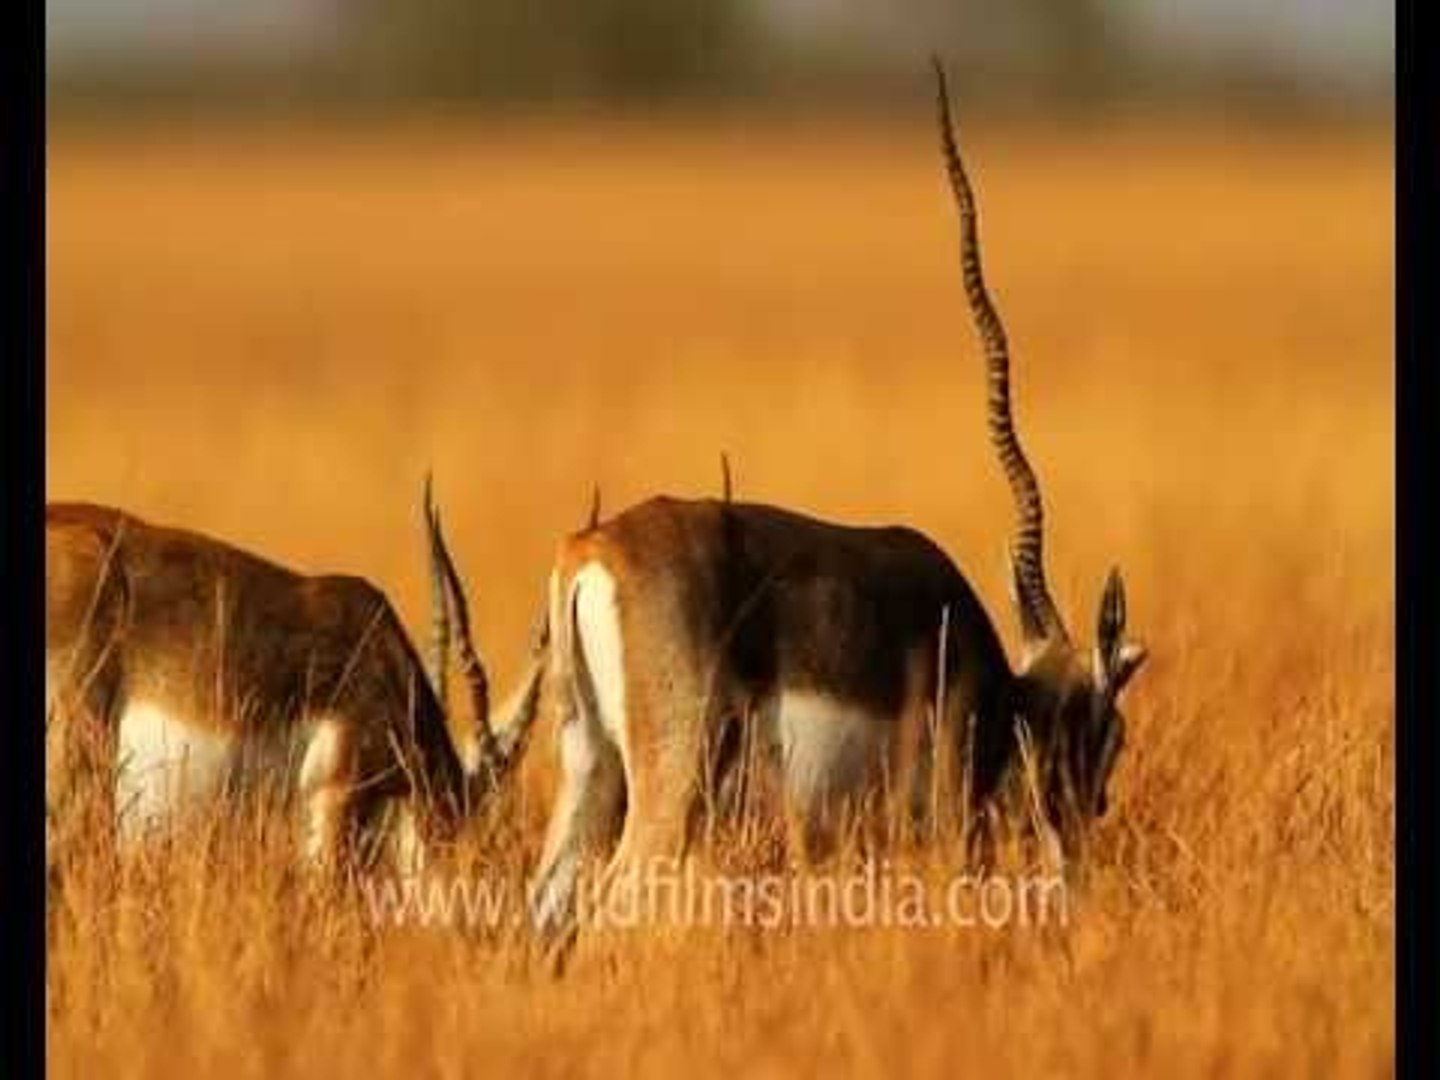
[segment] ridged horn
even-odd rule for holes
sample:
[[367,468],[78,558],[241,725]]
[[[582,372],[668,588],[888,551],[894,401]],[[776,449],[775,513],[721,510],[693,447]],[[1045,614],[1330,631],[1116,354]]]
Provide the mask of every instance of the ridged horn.
[[937,79],[938,117],[942,150],[959,218],[961,267],[965,292],[983,348],[987,373],[987,418],[990,441],[999,458],[1016,506],[1017,532],[1012,548],[1021,621],[1026,638],[1068,637],[1046,583],[1043,561],[1043,509],[1039,483],[1018,439],[1011,410],[1009,347],[1003,323],[988,293],[984,279],[979,246],[978,212],[973,190],[961,160],[954,132],[945,69],[938,56],[931,58]]
[[433,691],[443,710],[448,711],[448,662],[451,630],[450,609],[435,541],[439,533],[439,520],[433,497],[433,478],[428,469],[425,476],[423,505],[430,570],[432,624],[431,629],[430,651],[426,659],[426,672]]
[[495,738],[490,722],[489,680],[485,667],[474,647],[465,590],[443,535],[439,513],[427,493],[427,522],[432,554],[432,574],[441,583],[458,636],[456,651],[461,674],[469,687],[475,719],[480,761],[493,769],[500,765]]
[[528,659],[518,686],[508,699],[499,704],[492,719],[499,764],[507,770],[523,753],[538,713],[538,704],[549,642],[548,609],[547,604],[542,610],[532,633]]

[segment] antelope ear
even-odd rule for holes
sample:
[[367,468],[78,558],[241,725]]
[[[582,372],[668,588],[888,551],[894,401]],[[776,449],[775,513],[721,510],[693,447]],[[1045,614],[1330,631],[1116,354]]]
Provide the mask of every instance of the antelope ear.
[[1106,683],[1111,695],[1118,694],[1148,658],[1148,650],[1144,644],[1137,642],[1127,642],[1119,647],[1113,663],[1107,673]]
[[1113,674],[1126,622],[1126,603],[1124,586],[1118,568],[1112,568],[1107,576],[1101,599],[1097,624],[1096,644],[1103,658],[1106,671]]

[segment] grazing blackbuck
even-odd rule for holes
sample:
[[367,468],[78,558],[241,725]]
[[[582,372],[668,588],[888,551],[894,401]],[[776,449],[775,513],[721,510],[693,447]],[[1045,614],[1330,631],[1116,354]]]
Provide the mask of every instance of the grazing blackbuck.
[[959,218],[961,278],[986,359],[988,431],[1014,499],[1019,524],[1010,550],[1014,597],[1024,638],[1017,671],[1012,670],[992,621],[952,559],[913,528],[855,528],[731,498],[727,471],[723,499],[651,498],[562,542],[550,584],[551,665],[565,693],[558,729],[561,784],[532,893],[532,916],[543,933],[573,926],[578,876],[584,859],[607,859],[605,878],[642,872],[648,860],[678,857],[747,745],[761,747],[791,810],[812,835],[823,837],[834,810],[892,783],[907,752],[914,763],[903,793],[913,808],[923,805],[919,790],[942,762],[962,768],[974,807],[994,807],[1010,776],[1028,775],[1031,801],[1066,836],[1105,808],[1107,783],[1124,738],[1117,697],[1146,657],[1144,646],[1125,639],[1125,597],[1120,575],[1112,570],[1103,589],[1093,647],[1071,638],[1045,581],[1041,493],[1012,421],[1008,340],[983,278],[974,195],[954,138],[943,68],[937,63],[940,142]]
[[[464,590],[444,540],[427,482],[425,512],[436,608],[434,652],[428,674],[384,592],[360,577],[303,575],[200,533],[154,525],[112,507],[75,503],[47,505],[47,804],[53,814],[74,803],[77,784],[97,787],[107,814],[127,843],[218,797],[265,791],[301,803],[307,854],[333,866],[383,843],[410,867],[429,843],[446,838],[513,765],[534,716],[541,672],[540,655],[533,656],[515,692],[492,720],[487,674],[472,645]],[[452,742],[443,687],[453,625],[459,628],[459,660],[470,691],[473,728]]]

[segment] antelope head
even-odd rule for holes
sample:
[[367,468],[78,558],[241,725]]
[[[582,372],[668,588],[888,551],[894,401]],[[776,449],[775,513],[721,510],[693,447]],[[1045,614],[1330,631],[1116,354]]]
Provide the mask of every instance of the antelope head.
[[1060,825],[1062,838],[1073,841],[1078,827],[1106,811],[1108,782],[1124,741],[1124,723],[1117,698],[1147,657],[1145,645],[1126,639],[1126,596],[1119,570],[1111,569],[1101,595],[1094,643],[1088,647],[1072,639],[1061,618],[1046,581],[1043,559],[1043,508],[1038,480],[1019,442],[1011,412],[1008,339],[1001,319],[988,294],[981,266],[976,201],[955,140],[943,65],[935,60],[942,149],[959,216],[963,282],[986,359],[988,433],[1008,482],[1017,513],[1016,535],[1010,547],[1012,593],[1023,636],[1022,655],[1015,681],[1014,710],[1030,735],[1043,806],[1051,823]]
[[1041,790],[1050,819],[1071,827],[1104,814],[1108,804],[1107,785],[1125,739],[1125,722],[1116,700],[1147,657],[1145,645],[1125,638],[1126,605],[1123,582],[1117,569],[1110,570],[1101,595],[1094,644],[1088,648],[1073,641],[1055,615],[1047,594],[1042,602],[1050,616],[1038,616],[1036,597],[1022,592],[1017,558],[1013,593],[1026,636],[1016,687],[1016,710],[1034,738]]

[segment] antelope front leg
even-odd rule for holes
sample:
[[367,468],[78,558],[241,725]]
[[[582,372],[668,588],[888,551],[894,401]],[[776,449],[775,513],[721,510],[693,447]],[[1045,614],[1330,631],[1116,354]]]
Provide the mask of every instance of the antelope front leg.
[[327,875],[351,865],[355,838],[357,751],[353,734],[339,717],[325,717],[316,722],[307,744],[301,766],[299,788],[306,819],[304,853],[311,866]]

